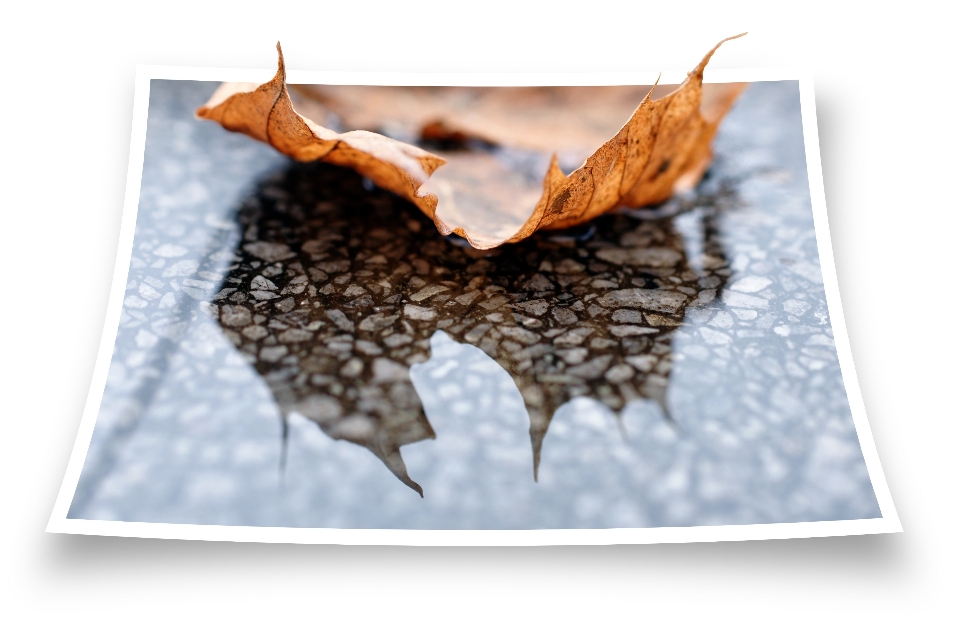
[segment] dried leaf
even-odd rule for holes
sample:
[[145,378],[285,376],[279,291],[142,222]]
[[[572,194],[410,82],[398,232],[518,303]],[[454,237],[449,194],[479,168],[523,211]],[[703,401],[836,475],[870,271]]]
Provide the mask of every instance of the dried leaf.
[[226,129],[243,133],[269,144],[285,155],[302,162],[321,160],[331,164],[349,167],[365,175],[379,186],[411,200],[429,215],[436,209],[436,199],[432,196],[420,196],[416,191],[445,160],[415,146],[366,131],[352,131],[341,134],[320,126],[294,111],[285,83],[285,68],[281,49],[278,42],[278,71],[272,80],[262,85],[226,83],[215,91],[208,103],[197,110],[197,117],[217,121]]
[[[659,99],[652,99],[658,87],[649,88],[639,107],[631,108],[644,87],[508,88],[481,89],[438,87],[298,87],[297,107],[330,125],[339,121],[361,129],[339,134],[296,113],[286,88],[282,54],[275,79],[261,86],[224,84],[197,114],[264,141],[300,161],[320,160],[354,168],[382,187],[407,198],[433,219],[440,233],[461,235],[475,248],[486,249],[521,240],[540,230],[575,227],[615,208],[654,205],[696,184],[711,161],[710,143],[721,120],[745,84],[702,85],[705,65],[725,39],[712,49],[676,90]],[[378,129],[408,140],[478,140],[498,148],[450,152],[442,158],[402,141],[365,130]],[[580,161],[587,154],[585,163],[567,176],[561,169],[561,162]],[[632,116],[617,132],[615,123],[633,108]],[[594,151],[594,146],[615,131],[615,135]]]
[[[650,89],[650,85],[566,87],[434,87],[291,85],[295,106],[309,117],[324,125],[346,127],[382,133],[405,141],[452,139],[456,141],[475,139],[489,144],[558,154],[562,165],[568,162],[575,168],[622,127]],[[657,86],[654,96],[664,96],[677,87]]]
[[[365,130],[384,134],[399,140],[462,143],[471,139],[485,144],[547,153],[557,153],[561,168],[574,169],[619,130],[652,87],[651,99],[658,99],[677,89],[678,85],[585,86],[571,87],[436,87],[325,85],[296,85],[291,85],[291,96],[297,109],[306,116],[325,126]],[[704,84],[701,112],[707,111],[731,88],[725,84]]]

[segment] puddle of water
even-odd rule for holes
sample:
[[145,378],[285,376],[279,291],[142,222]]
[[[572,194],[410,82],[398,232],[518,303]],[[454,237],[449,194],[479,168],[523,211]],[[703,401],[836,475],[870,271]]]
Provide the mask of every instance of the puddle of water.
[[318,164],[288,164],[264,147],[188,116],[207,84],[156,81],[153,87],[143,190],[126,301],[104,401],[70,517],[190,523],[401,528],[554,528],[742,523],[879,516],[852,425],[826,311],[808,199],[796,83],[754,84],[722,127],[713,172],[699,188],[661,208],[659,218],[629,212],[600,218],[583,230],[536,237],[484,253],[442,237],[419,211],[345,170]]

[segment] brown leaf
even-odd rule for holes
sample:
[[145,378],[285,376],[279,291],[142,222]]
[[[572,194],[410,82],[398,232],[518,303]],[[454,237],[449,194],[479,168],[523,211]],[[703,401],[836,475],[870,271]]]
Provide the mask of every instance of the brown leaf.
[[[658,100],[652,96],[664,87],[571,87],[525,88],[297,86],[297,107],[328,125],[340,121],[359,130],[338,134],[296,113],[285,85],[282,56],[276,78],[254,90],[254,85],[223,85],[197,114],[275,146],[280,151],[301,161],[320,160],[354,168],[378,185],[407,198],[433,219],[440,233],[461,235],[475,248],[486,249],[522,240],[538,230],[575,227],[619,206],[638,207],[656,204],[696,184],[711,161],[710,143],[720,121],[745,84],[702,85],[703,70],[714,52],[726,39],[713,48],[677,89]],[[367,130],[386,131],[409,140],[462,141],[473,139],[499,148],[453,151],[440,158],[414,146]],[[561,169],[561,162],[581,161],[585,163],[567,176]],[[617,130],[617,123],[632,110],[628,122]],[[633,105],[645,89],[639,108]]]
[[[560,154],[561,162],[575,158],[571,162],[574,168],[620,129],[650,89],[650,85],[566,87],[432,87],[292,85],[292,94],[296,107],[321,124],[339,122],[345,127],[385,133],[399,139],[442,141],[449,138],[459,141],[472,138],[491,144]],[[662,97],[676,87],[659,86],[654,94]]]
[[415,146],[366,131],[352,131],[341,134],[320,126],[295,112],[286,87],[283,55],[278,42],[278,70],[273,79],[263,85],[228,83],[221,85],[206,104],[196,111],[198,117],[217,121],[226,129],[243,133],[269,144],[285,155],[302,162],[320,160],[331,164],[349,167],[365,175],[378,185],[410,200],[431,216],[436,206],[436,197],[418,195],[419,188],[445,160]]

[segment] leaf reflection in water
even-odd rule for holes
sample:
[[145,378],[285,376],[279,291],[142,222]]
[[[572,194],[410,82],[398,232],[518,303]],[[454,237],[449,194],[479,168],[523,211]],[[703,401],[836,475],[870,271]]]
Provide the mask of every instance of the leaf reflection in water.
[[479,348],[510,374],[529,413],[534,479],[539,469],[541,447],[555,410],[577,396],[597,399],[618,415],[628,402],[642,398],[656,400],[669,420],[666,397],[671,365],[671,337],[688,307],[710,303],[730,275],[713,227],[711,197],[697,197],[703,211],[701,252],[690,260],[671,219],[639,219],[625,213],[598,218],[582,236],[542,234],[492,251],[477,251],[442,237],[426,218],[389,193],[364,186],[362,178],[349,171],[317,163],[296,165],[262,184],[237,215],[244,232],[235,261],[210,307],[227,337],[245,355],[269,385],[285,419],[295,411],[316,422],[327,436],[359,444],[374,453],[400,480],[423,496],[423,489],[409,477],[399,448],[435,436],[410,377],[410,366],[429,360],[431,337],[439,330],[458,342]]

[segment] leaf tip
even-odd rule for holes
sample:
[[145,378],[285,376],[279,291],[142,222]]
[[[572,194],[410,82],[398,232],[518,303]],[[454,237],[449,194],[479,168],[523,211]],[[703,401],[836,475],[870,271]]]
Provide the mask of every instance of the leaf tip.
[[276,45],[278,56],[278,75],[282,76],[285,82],[285,64],[282,49],[279,40]]
[[431,175],[440,167],[447,163],[447,160],[441,157],[431,153],[426,152],[418,158],[422,168],[427,175]]
[[701,62],[692,73],[701,76],[707,64],[718,49],[726,42],[746,36],[749,33],[745,31],[739,34],[728,37],[723,39],[714,46],[705,56]]

